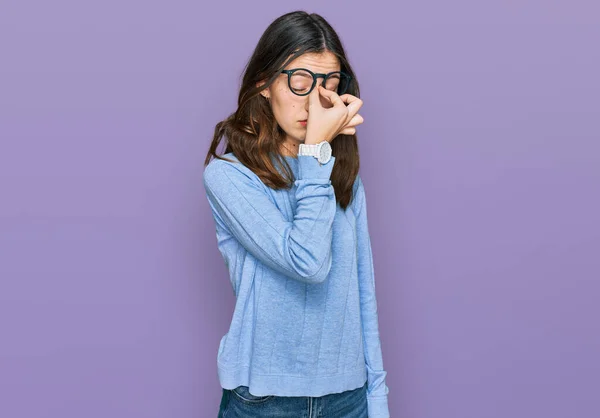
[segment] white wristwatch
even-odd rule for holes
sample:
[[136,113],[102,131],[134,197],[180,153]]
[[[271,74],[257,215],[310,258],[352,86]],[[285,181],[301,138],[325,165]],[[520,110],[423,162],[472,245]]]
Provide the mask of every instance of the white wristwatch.
[[316,158],[321,164],[325,164],[330,161],[332,154],[331,144],[327,141],[323,141],[317,144],[299,144],[299,150],[298,155],[308,156],[312,156]]

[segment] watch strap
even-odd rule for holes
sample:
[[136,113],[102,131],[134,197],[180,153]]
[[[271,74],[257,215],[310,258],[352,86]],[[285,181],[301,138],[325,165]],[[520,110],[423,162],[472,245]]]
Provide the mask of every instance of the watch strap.
[[299,150],[298,154],[300,155],[307,156],[311,156],[318,157],[319,155],[319,148],[320,148],[319,144],[300,144],[299,146]]

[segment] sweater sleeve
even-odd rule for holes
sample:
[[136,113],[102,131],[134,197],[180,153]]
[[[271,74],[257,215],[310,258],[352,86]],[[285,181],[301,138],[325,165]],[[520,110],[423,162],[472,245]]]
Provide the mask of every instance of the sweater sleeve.
[[361,313],[363,332],[363,342],[367,372],[367,384],[368,418],[389,418],[389,413],[387,395],[389,391],[385,381],[387,373],[384,369],[382,356],[382,352],[379,333],[373,257],[368,227],[366,197],[362,181],[358,175],[357,182],[357,234],[358,256],[358,273]]
[[293,221],[287,221],[272,200],[260,179],[237,167],[240,163],[228,163],[221,160],[214,160],[204,169],[203,180],[208,200],[216,221],[221,222],[246,250],[265,265],[289,277],[307,283],[321,283],[326,279],[332,264],[332,252],[333,222],[336,212],[336,198],[330,178],[335,161],[335,156],[326,164],[320,164],[317,159],[311,156],[298,156],[298,174],[295,181],[297,206]]

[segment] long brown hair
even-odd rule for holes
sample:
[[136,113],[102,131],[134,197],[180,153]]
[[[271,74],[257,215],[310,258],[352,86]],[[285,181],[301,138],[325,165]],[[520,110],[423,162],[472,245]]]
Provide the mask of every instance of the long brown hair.
[[[205,167],[214,158],[231,161],[216,154],[217,148],[223,136],[227,138],[225,153],[233,152],[236,158],[258,176],[265,185],[274,189],[290,188],[294,180],[293,173],[289,165],[280,152],[280,147],[285,139],[285,133],[277,123],[269,103],[260,93],[272,84],[285,66],[304,53],[320,53],[328,51],[337,56],[341,65],[341,70],[352,77],[346,92],[359,98],[359,86],[355,75],[346,57],[341,41],[332,27],[324,18],[315,13],[309,14],[304,11],[295,11],[280,16],[269,25],[263,34],[246,66],[238,98],[238,109],[227,118],[216,125],[212,142],[205,160]],[[331,179],[337,201],[344,210],[349,205],[353,196],[353,185],[360,167],[356,134],[350,135],[340,134],[331,141],[332,153],[335,158]],[[271,156],[275,157],[285,171],[281,174],[273,164]],[[262,80],[268,80],[263,86],[255,87]]]

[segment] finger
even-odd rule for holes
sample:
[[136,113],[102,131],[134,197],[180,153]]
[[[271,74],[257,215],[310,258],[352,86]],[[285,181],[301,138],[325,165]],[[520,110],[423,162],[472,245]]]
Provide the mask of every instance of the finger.
[[351,103],[347,106],[348,112],[348,119],[351,119],[358,114],[358,112],[362,106],[362,102],[360,99]]
[[340,95],[340,97],[344,103],[350,103],[360,99],[357,97],[348,93]]
[[347,127],[341,131],[340,134],[349,135],[354,135],[356,133],[356,129],[352,127]]
[[364,122],[364,118],[359,114],[357,112],[357,114],[353,116],[350,120],[345,126],[347,127],[356,126],[363,123]]
[[357,114],[349,121],[349,122],[340,129],[339,133],[341,134],[352,135],[356,133],[356,129],[355,127],[360,124],[363,123],[364,120],[361,115]]
[[330,100],[334,107],[339,107],[341,106],[345,107],[344,103],[337,94],[333,91],[325,88],[320,85],[319,86],[319,92],[324,96]]
[[318,88],[314,88],[309,95],[309,108],[314,106],[318,106],[321,107],[321,105],[319,97],[319,86],[316,87]]
[[350,128],[354,128],[364,122],[363,121],[363,117],[357,114],[356,116],[352,118],[349,122],[342,127],[341,130],[344,130]]
[[347,107],[348,109],[349,118],[350,118],[357,114],[358,110],[362,107],[363,103],[363,101],[359,98],[350,94],[345,94],[339,97],[344,103],[348,103]]
[[363,104],[362,100],[359,98],[350,94],[345,94],[340,96],[340,98],[343,102],[348,104],[348,106],[352,112],[353,111],[359,109]]

